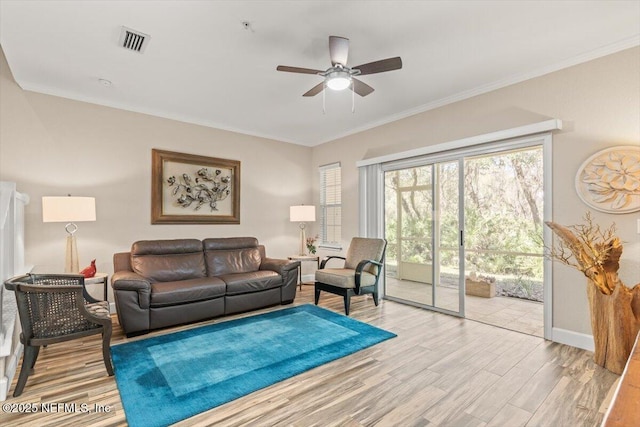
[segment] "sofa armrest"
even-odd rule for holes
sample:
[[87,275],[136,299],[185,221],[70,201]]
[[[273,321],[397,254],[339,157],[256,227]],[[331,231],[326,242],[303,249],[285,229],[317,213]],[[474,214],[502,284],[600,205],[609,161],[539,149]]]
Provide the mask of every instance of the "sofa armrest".
[[285,304],[293,302],[295,298],[298,280],[298,270],[302,262],[282,259],[263,258],[260,266],[260,270],[269,270],[274,271],[281,275],[283,283],[281,289],[281,303]]
[[294,270],[297,272],[297,269],[300,265],[300,261],[294,261],[282,259],[267,258],[263,258],[260,266],[260,270],[269,270],[274,271],[284,276],[285,276],[287,272]]
[[138,274],[130,271],[118,271],[113,274],[111,282],[114,293],[121,291],[130,291],[137,292],[138,296],[138,303],[141,309],[148,309],[150,306],[151,285],[149,280]]
[[118,271],[113,274],[112,279],[112,285],[113,289],[118,290],[133,290],[137,291],[144,290],[150,290],[150,284],[149,280],[138,274],[134,272],[128,271]]

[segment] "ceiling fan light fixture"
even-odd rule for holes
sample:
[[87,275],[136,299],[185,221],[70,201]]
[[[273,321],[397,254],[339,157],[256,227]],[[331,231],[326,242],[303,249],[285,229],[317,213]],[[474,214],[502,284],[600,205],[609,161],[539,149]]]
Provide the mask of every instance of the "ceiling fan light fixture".
[[327,75],[326,84],[329,88],[333,90],[340,91],[348,88],[351,84],[351,78],[350,74],[346,71],[333,71]]

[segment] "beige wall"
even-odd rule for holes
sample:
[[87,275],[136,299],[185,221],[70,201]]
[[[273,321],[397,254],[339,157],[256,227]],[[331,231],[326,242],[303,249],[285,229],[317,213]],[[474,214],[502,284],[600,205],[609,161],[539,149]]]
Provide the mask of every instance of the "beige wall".
[[[560,224],[578,224],[588,208],[577,196],[573,183],[578,167],[593,153],[609,146],[640,144],[640,48],[634,48],[612,55],[426,112],[313,148],[313,167],[338,161],[342,162],[343,194],[343,244],[347,245],[350,238],[358,234],[358,172],[355,165],[356,161],[410,149],[511,128],[552,118],[564,120],[564,129],[554,135],[553,150],[553,219]],[[553,326],[590,335],[589,317],[585,289],[585,279],[579,272],[555,263],[553,277]],[[613,222],[617,223],[619,236],[625,242],[621,273],[622,280],[629,286],[640,282],[640,236],[636,232],[636,223],[640,214],[612,215],[594,212],[596,222],[606,227]],[[317,180],[314,180],[314,196],[317,200]],[[372,98],[367,98],[367,102],[375,102],[375,92]]]
[[[36,265],[36,271],[62,271],[64,262],[65,234],[63,223],[41,223],[41,197],[45,195],[63,195],[96,196],[97,222],[79,223],[78,242],[81,267],[87,265],[92,258],[96,258],[99,270],[111,273],[113,252],[128,250],[134,240],[160,238],[254,236],[266,245],[268,256],[282,257],[298,252],[298,226],[289,222],[289,206],[293,204],[310,203],[310,178],[311,152],[309,148],[80,102],[24,91],[14,82],[4,56],[0,50],[0,180],[17,181],[18,189],[32,198],[26,210],[26,262]],[[152,148],[239,160],[241,164],[241,225],[150,225],[151,152]]]
[[[80,223],[78,235],[81,264],[86,265],[93,256],[98,259],[99,269],[110,273],[112,253],[128,249],[137,239],[253,235],[265,243],[270,256],[283,257],[297,251],[298,228],[288,221],[288,207],[293,204],[317,202],[317,166],[340,161],[343,168],[343,233],[345,248],[350,238],[358,234],[358,177],[356,161],[381,155],[510,128],[551,118],[563,119],[566,128],[554,136],[553,169],[554,176],[553,197],[554,220],[563,224],[578,223],[587,208],[575,194],[573,179],[580,164],[593,153],[605,147],[640,143],[640,48],[629,50],[417,115],[313,148],[304,147],[23,91],[15,84],[0,49],[0,180],[17,181],[19,190],[30,195],[33,201],[27,208],[26,259],[40,270],[60,270],[63,266],[65,233],[62,224],[41,222],[41,196],[66,194],[96,196],[98,220],[93,223]],[[150,172],[152,148],[156,148],[240,160],[242,164],[242,201],[240,225],[150,225]],[[590,334],[584,277],[567,267],[556,265],[554,269],[554,327]],[[595,212],[594,218],[603,226],[615,221],[621,238],[626,242],[622,263],[622,279],[628,284],[640,283],[640,235],[636,234],[636,220],[640,215],[609,215]],[[318,231],[315,223],[307,235]]]

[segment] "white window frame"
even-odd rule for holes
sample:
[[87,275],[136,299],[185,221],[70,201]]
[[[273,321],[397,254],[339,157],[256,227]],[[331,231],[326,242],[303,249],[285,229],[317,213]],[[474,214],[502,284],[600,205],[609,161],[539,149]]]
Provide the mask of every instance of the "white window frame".
[[[343,248],[341,243],[342,235],[341,230],[339,237],[338,235],[336,241],[327,241],[327,208],[340,208],[340,230],[342,227],[342,219],[341,210],[342,206],[341,201],[342,188],[341,183],[341,166],[340,162],[319,166],[320,194],[320,234],[319,232],[320,239],[319,246],[324,248],[337,249]],[[337,185],[339,198],[337,202],[331,203],[327,203],[327,190],[326,175],[328,171],[335,171],[336,169],[339,176],[338,184]]]

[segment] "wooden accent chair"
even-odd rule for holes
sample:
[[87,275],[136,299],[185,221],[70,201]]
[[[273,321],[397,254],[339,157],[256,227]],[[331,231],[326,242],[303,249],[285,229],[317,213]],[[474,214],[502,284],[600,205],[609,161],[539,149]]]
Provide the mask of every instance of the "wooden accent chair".
[[41,346],[75,339],[95,334],[102,334],[103,360],[109,376],[114,375],[110,355],[110,342],[112,331],[112,325],[108,302],[95,300],[85,291],[83,275],[41,275],[29,274],[5,281],[5,288],[15,292],[19,316],[22,328],[20,339],[24,347],[23,361],[18,381],[13,396],[17,397],[22,393],[28,377],[34,366]]
[[[378,306],[378,283],[383,263],[384,256],[387,243],[384,239],[356,237],[352,239],[346,257],[330,256],[323,260],[315,275],[315,304],[318,305],[321,291],[324,291],[343,296],[345,308],[345,314],[349,316],[350,298],[354,295],[373,294],[374,304]],[[344,268],[325,268],[328,261],[335,258],[344,260]]]

